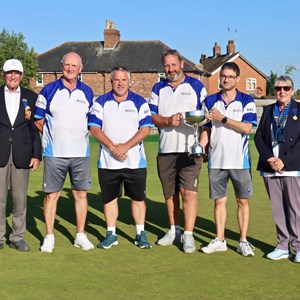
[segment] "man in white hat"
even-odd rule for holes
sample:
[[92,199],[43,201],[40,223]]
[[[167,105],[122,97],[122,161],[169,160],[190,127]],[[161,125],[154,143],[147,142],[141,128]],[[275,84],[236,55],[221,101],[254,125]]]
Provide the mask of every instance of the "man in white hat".
[[13,200],[12,221],[12,231],[9,237],[9,246],[14,249],[21,251],[29,251],[30,249],[23,239],[26,229],[27,192],[30,168],[33,172],[38,168],[41,158],[41,142],[39,133],[33,122],[33,111],[37,97],[37,94],[30,90],[20,86],[23,76],[23,67],[21,62],[16,59],[10,59],[4,62],[2,75],[5,83],[0,89],[0,142],[1,146],[0,157],[0,249],[3,249],[6,241],[6,210],[8,189],[10,192]]

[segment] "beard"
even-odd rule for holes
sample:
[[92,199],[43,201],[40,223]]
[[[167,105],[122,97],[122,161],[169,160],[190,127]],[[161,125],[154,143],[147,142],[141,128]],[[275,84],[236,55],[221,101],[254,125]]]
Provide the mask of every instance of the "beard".
[[173,82],[174,82],[181,78],[182,74],[183,74],[182,70],[177,73],[173,74],[168,73],[167,76],[168,81]]

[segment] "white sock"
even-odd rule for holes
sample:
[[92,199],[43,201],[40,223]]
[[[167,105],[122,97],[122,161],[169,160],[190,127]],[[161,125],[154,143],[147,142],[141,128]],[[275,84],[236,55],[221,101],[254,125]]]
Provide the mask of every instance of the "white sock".
[[187,234],[192,235],[194,233],[191,231],[184,231],[184,234]]
[[136,230],[137,234],[141,234],[141,231],[144,231],[144,224],[140,225],[136,224]]
[[114,226],[110,227],[107,227],[107,231],[111,231],[113,235],[116,235],[116,227]]
[[77,232],[76,237],[79,238],[84,235],[84,232],[79,232],[81,233]]
[[54,234],[48,234],[44,237],[48,239],[49,238],[54,240]]

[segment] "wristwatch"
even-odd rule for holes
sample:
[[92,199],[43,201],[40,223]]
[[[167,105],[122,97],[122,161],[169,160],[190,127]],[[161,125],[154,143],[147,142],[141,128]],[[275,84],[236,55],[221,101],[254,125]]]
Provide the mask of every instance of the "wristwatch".
[[227,117],[225,115],[224,117],[221,121],[224,125],[227,121]]

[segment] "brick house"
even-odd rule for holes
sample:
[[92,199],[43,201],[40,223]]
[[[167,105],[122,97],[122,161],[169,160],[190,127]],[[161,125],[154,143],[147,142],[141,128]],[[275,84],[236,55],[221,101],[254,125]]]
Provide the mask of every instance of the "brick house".
[[258,69],[253,65],[238,52],[237,53],[235,49],[235,45],[233,40],[229,40],[227,45],[227,49],[226,54],[221,54],[221,47],[216,43],[214,44],[213,51],[213,56],[208,57],[204,54],[201,55],[200,63],[204,66],[202,67],[211,74],[211,77],[207,78],[207,83],[206,87],[209,94],[216,93],[219,89],[219,78],[221,66],[226,62],[235,62],[239,67],[241,72],[240,76],[240,80],[237,85],[237,88],[242,92],[253,95],[256,98],[266,97],[266,82],[267,76]]
[[[78,42],[66,42],[37,56],[40,70],[36,78],[31,80],[31,88],[37,93],[48,83],[60,78],[61,74],[61,60],[63,55],[71,51],[77,52],[82,58],[83,62],[83,69],[79,79],[88,84],[93,90],[95,95],[101,95],[111,90],[111,86],[109,76],[111,69],[119,65],[126,67],[131,71],[131,79],[132,91],[138,93],[147,99],[149,98],[153,85],[164,77],[164,72],[161,60],[162,53],[169,47],[160,41],[120,41],[120,31],[114,27],[113,21],[106,21],[106,27],[104,30],[104,41]],[[204,70],[202,66],[195,64],[184,57],[184,69],[185,73],[197,78],[202,81],[205,86],[207,82],[207,76],[211,75]]]

